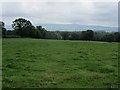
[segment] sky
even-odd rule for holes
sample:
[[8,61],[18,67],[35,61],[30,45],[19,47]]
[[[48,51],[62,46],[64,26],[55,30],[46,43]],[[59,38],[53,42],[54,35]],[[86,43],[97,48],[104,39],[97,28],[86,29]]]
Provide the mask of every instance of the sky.
[[95,0],[74,0],[74,3],[73,0],[55,0],[33,0],[30,1],[26,0],[17,0],[19,1],[11,0],[4,0],[0,2],[0,11],[2,14],[0,19],[5,22],[6,25],[11,25],[14,20],[21,17],[31,21],[33,25],[38,24],[72,24],[91,25],[97,25],[104,26],[117,27],[118,25],[118,0],[105,0],[101,1]]

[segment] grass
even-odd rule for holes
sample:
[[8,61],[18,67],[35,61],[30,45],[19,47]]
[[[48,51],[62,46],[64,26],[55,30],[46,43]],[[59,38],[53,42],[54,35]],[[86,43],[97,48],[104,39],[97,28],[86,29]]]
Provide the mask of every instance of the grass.
[[3,57],[3,88],[117,88],[118,86],[118,43],[97,42],[95,41],[88,42],[84,41],[80,41],[58,40],[52,40],[30,39],[3,39],[3,53],[2,51]]
[[2,89],[2,40],[0,36],[0,89]]

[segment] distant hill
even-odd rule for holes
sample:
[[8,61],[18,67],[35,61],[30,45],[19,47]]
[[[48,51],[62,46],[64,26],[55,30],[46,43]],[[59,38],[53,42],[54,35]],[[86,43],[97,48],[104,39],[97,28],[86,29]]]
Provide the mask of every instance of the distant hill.
[[[86,25],[72,24],[39,24],[39,25],[43,26],[46,30],[53,31],[81,31],[89,29],[96,31],[103,31],[114,32],[118,31],[118,27],[112,27],[102,26],[90,25]],[[10,30],[12,30],[12,27],[10,25],[6,25],[6,28]],[[38,24],[34,25],[37,26]]]

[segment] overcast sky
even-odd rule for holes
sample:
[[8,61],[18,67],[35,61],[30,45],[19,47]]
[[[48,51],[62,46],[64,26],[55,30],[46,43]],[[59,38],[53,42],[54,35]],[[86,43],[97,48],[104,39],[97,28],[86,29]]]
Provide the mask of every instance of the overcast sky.
[[[31,2],[23,2],[23,0],[20,1],[22,2],[2,2],[2,7],[0,4],[0,6],[2,9],[2,19],[6,24],[7,25],[11,25],[12,21],[16,19],[17,18],[22,17],[31,21],[34,25],[37,24],[76,24],[89,25],[93,25],[110,26],[114,26],[114,27],[118,25],[118,2],[96,2],[92,1],[88,2],[67,2],[50,2],[46,1],[42,2],[35,2],[37,1]],[[0,10],[1,12],[1,8]]]

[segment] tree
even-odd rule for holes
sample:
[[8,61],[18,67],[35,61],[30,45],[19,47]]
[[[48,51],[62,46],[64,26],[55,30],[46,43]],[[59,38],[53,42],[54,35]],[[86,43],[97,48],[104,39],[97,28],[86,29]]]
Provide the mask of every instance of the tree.
[[120,32],[115,32],[114,35],[114,41],[116,42],[120,42]]
[[0,21],[0,26],[2,29],[5,25],[6,24],[2,21]]
[[87,39],[88,41],[89,39],[89,41],[93,39],[94,35],[94,32],[91,30],[87,30],[87,37],[86,35]]
[[88,30],[86,31],[82,31],[82,39],[87,41],[87,40],[91,41],[92,40],[94,36],[94,32],[92,30]]
[[46,35],[46,31],[47,32],[44,28],[41,27],[43,26],[36,26],[37,32],[37,37],[44,39]]
[[31,25],[31,26],[26,27],[24,31],[24,36],[27,37],[35,38],[36,34],[36,30],[34,26]]
[[2,36],[4,37],[6,35],[6,31],[5,24],[3,21],[0,21],[0,28],[2,31]]
[[80,37],[81,33],[79,32],[71,32],[70,34],[70,38],[68,39],[73,40],[80,40]]
[[109,42],[113,42],[114,40],[114,35],[112,34],[105,34],[107,35],[103,36],[103,40]]
[[106,35],[108,33],[104,31],[96,31],[95,33],[94,31],[94,36],[93,40],[96,41],[103,41],[102,37]]
[[86,31],[82,31],[81,35],[82,33],[82,40],[87,40],[87,36],[86,38],[87,34],[86,36]]
[[70,33],[65,31],[61,32],[62,39],[64,40],[68,40],[70,35]]
[[13,21],[12,27],[13,27],[15,31],[16,29],[16,34],[22,37],[26,37],[26,35],[24,34],[26,34],[25,31],[26,33],[26,29],[27,31],[29,27],[30,30],[30,27],[33,27],[31,22],[28,20],[22,18],[18,18],[19,19],[15,19],[15,21]]
[[59,39],[58,33],[57,35],[55,31],[47,31],[46,36],[45,38],[48,39]]

